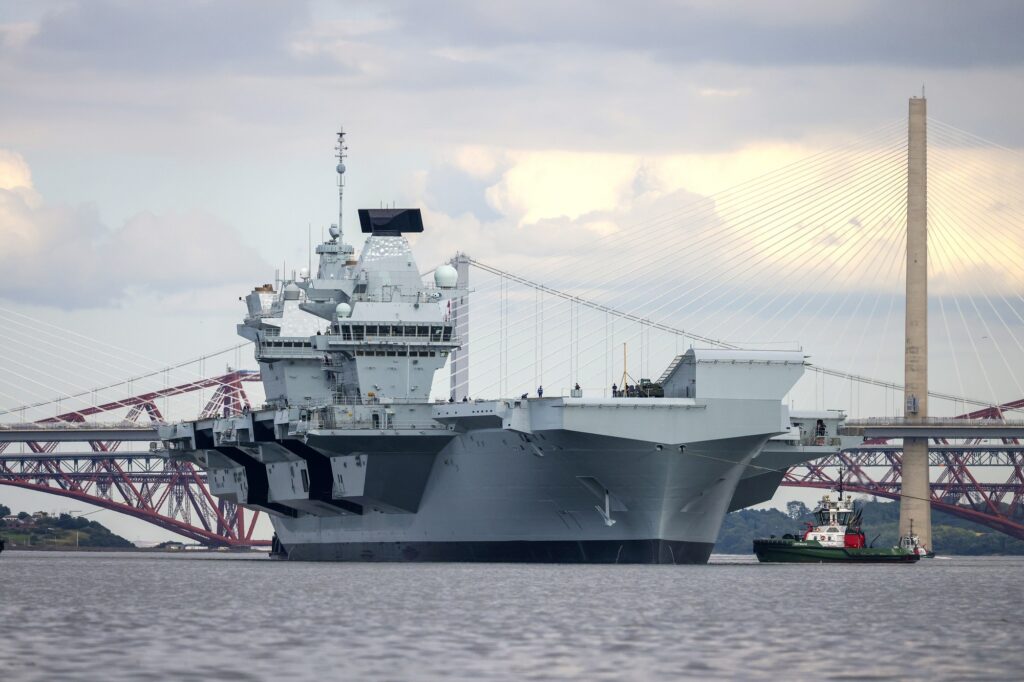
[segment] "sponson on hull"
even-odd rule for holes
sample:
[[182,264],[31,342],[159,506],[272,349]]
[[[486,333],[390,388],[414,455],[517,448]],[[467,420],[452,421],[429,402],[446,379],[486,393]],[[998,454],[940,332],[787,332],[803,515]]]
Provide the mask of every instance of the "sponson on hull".
[[[359,257],[345,241],[340,222],[318,248],[319,268],[288,281],[256,287],[246,298],[247,314],[237,332],[253,342],[267,399],[261,409],[161,427],[161,436],[172,456],[206,468],[212,493],[269,514],[275,529],[275,555],[288,559],[378,561],[481,561],[691,563],[707,561],[726,510],[770,499],[786,466],[836,451],[842,413],[825,413],[817,419],[830,438],[802,439],[782,400],[805,369],[802,352],[692,349],[674,359],[660,381],[665,397],[550,397],[462,401],[462,395],[435,402],[429,397],[435,373],[450,362],[453,373],[465,372],[468,262],[460,257],[434,271],[433,281],[425,285],[405,235],[425,230],[419,209],[359,209],[360,230],[368,236]],[[344,135],[339,133],[339,172],[344,172]]]

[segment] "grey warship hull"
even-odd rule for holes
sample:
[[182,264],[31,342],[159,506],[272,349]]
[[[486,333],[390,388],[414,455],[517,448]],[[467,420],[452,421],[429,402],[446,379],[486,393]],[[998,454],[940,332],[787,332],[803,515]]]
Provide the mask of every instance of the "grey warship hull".
[[690,563],[707,561],[743,462],[750,460],[765,439],[755,437],[737,438],[721,443],[692,443],[683,451],[646,442],[551,431],[534,442],[547,451],[540,455],[514,435],[497,431],[458,436],[438,453],[414,515],[382,514],[276,518],[275,527],[283,555],[296,559],[378,561],[512,561],[579,563]]

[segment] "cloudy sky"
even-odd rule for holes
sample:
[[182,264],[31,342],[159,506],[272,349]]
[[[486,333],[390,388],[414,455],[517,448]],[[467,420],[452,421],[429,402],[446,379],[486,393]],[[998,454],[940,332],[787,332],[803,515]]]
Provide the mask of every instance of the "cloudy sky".
[[[1024,146],[1024,40],[1024,6],[1017,2],[736,2],[684,1],[491,3],[198,1],[156,2],[5,0],[0,12],[0,307],[167,363],[233,344],[239,295],[280,268],[305,264],[307,233],[318,235],[336,213],[333,134],[341,123],[350,133],[348,208],[395,202],[423,207],[435,238],[417,245],[422,266],[430,267],[462,248],[485,261],[544,275],[543,258],[566,255],[666,197],[701,197],[904,117],[907,98],[927,87],[930,115],[1015,150]],[[8,381],[3,407],[21,397]]]

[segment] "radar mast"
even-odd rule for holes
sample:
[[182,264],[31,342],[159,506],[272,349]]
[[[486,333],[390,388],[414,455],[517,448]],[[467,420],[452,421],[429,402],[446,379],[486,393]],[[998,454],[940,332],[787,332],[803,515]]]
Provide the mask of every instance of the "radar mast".
[[345,163],[348,148],[344,138],[346,134],[342,125],[337,133],[336,156],[338,162],[336,168],[338,176],[338,198],[339,202],[338,215],[338,233],[337,238],[340,243],[344,243],[343,234],[343,196],[345,185],[345,176],[346,168]]

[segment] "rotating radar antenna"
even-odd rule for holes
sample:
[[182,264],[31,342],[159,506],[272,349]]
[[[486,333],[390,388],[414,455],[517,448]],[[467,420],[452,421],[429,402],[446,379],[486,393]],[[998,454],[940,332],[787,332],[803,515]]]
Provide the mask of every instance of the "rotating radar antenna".
[[345,140],[346,134],[342,126],[337,134],[336,157],[338,162],[336,168],[338,179],[338,197],[339,201],[337,230],[338,234],[333,234],[334,230],[332,230],[332,236],[342,242],[343,200],[343,196],[345,184],[345,175],[346,171],[345,160],[347,156],[348,147]]

